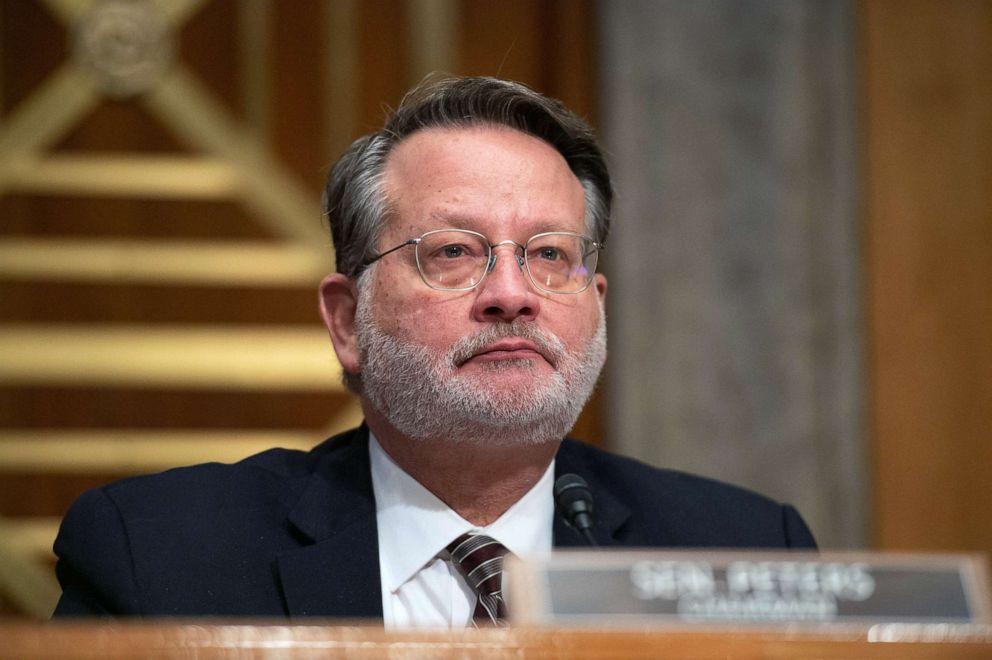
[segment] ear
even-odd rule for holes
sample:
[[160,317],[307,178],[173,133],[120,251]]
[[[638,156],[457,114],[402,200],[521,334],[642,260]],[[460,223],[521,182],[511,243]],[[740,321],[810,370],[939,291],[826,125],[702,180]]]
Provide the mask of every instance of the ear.
[[357,374],[359,370],[359,352],[355,327],[358,294],[354,281],[339,273],[332,273],[324,278],[319,286],[320,309],[321,316],[327,328],[340,364],[347,373]]
[[607,286],[607,281],[606,276],[600,273],[596,273],[594,277],[594,285],[601,304],[605,305]]

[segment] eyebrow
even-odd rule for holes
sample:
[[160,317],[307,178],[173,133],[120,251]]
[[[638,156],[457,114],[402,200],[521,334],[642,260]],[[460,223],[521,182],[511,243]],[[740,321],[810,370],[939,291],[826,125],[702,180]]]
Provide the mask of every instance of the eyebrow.
[[[480,230],[480,225],[486,221],[476,218],[459,215],[431,214],[427,218],[444,224],[433,226],[423,231],[430,231],[434,229],[466,229],[486,235],[486,232]],[[547,220],[543,220],[530,232],[529,237],[542,233],[560,231],[575,231],[564,227],[562,223]],[[585,234],[587,229],[583,218],[580,234]]]

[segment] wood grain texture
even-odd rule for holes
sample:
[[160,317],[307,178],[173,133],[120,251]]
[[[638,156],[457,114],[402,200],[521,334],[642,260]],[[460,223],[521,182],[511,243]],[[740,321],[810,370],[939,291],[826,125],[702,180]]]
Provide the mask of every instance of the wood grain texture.
[[961,0],[943,2],[868,1],[861,5],[867,278],[868,294],[870,394],[874,483],[875,546],[884,549],[948,549],[992,552],[992,516],[988,509],[992,479],[992,2]]
[[626,630],[484,629],[449,632],[387,632],[378,627],[344,625],[340,622],[316,621],[307,625],[255,624],[214,622],[210,625],[179,622],[161,623],[71,624],[0,624],[4,644],[0,651],[0,658],[56,658],[62,659],[195,657],[200,658],[515,658],[561,658],[571,660],[602,658],[705,660],[749,660],[787,658],[924,660],[933,658],[979,660],[992,654],[992,633],[984,626],[927,640],[897,639],[877,644],[864,629],[818,631],[692,628]]

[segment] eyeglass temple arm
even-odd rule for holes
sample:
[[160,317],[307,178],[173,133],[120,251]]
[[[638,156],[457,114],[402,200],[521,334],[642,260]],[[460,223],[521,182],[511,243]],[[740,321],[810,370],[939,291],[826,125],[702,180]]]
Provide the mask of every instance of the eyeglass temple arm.
[[597,252],[604,251],[607,245],[596,242],[592,242],[592,250],[586,252],[584,256],[587,257],[592,254]]
[[365,259],[362,263],[363,266],[368,266],[389,254],[411,245],[415,245],[419,243],[421,239],[420,238],[408,239],[403,243],[385,251]]

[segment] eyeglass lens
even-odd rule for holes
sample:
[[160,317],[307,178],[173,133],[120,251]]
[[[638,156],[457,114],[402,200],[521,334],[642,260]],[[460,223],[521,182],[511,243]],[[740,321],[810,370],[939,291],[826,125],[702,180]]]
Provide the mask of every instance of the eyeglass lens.
[[[445,289],[467,289],[475,286],[485,275],[489,264],[490,246],[485,238],[472,232],[457,230],[440,230],[424,234],[416,247],[417,262],[426,283],[434,288]],[[527,243],[524,256],[527,270],[535,286],[550,292],[578,292],[588,286],[594,274],[599,252],[589,239],[569,233],[547,233],[534,236]]]

